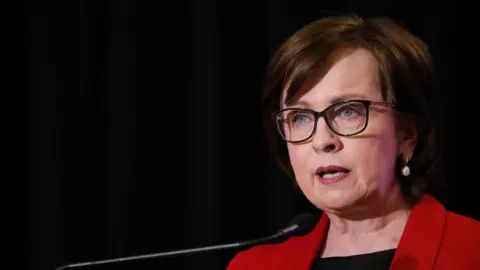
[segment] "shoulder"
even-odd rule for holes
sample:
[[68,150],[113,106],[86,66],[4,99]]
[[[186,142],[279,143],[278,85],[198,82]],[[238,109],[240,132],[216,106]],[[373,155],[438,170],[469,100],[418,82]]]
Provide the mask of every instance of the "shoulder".
[[286,258],[290,252],[294,250],[300,246],[301,237],[293,237],[281,243],[271,244],[267,244],[256,246],[240,252],[235,255],[228,265],[227,270],[253,269],[265,269],[265,267],[275,269],[279,269],[282,263],[282,258]]
[[473,237],[480,235],[480,221],[452,211],[447,210],[443,204],[434,197],[430,195],[425,195],[422,199],[413,209],[411,217],[415,221],[415,225],[422,225],[418,223],[424,224],[426,228],[434,228],[445,232],[443,233],[461,235],[469,235]]
[[480,221],[451,211],[447,211],[446,217],[445,230],[445,237],[444,235],[446,241],[454,242],[458,244],[467,245],[474,245],[478,248],[480,248]]
[[240,252],[236,254],[230,262],[227,268],[229,270],[250,269],[254,269],[258,264],[262,264],[262,261],[266,260],[266,257],[270,254],[275,253],[276,246],[270,244],[268,245],[263,245],[254,247]]
[[[442,231],[440,251],[446,251],[445,255],[452,258],[465,258],[474,256],[480,259],[480,221],[464,215],[446,209],[444,205],[431,196],[425,196],[424,199],[422,209],[417,212],[423,217],[417,217],[431,231]],[[428,235],[428,232],[423,232]]]
[[319,247],[320,243],[322,243],[326,233],[329,222],[327,215],[322,215],[320,219],[313,230],[304,235],[293,236],[282,242],[272,243],[256,246],[240,252],[235,255],[230,261],[227,267],[228,270],[234,270],[247,269],[251,270],[262,269],[307,269],[314,258]]
[[464,232],[470,232],[476,234],[480,234],[480,221],[454,212],[448,211],[447,212],[447,228],[454,229],[458,229],[467,230]]
[[[440,265],[447,265],[450,261],[455,264],[458,269],[471,269],[467,267],[476,267],[480,266],[480,221],[474,219],[454,212],[447,211],[443,239],[440,249],[439,260]],[[464,265],[464,267],[459,266],[459,264]]]

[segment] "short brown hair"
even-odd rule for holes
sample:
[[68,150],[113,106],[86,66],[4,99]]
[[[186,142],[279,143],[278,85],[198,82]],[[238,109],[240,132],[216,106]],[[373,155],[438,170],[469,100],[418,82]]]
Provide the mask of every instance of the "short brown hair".
[[[296,100],[315,85],[334,63],[334,55],[341,50],[361,48],[369,50],[377,60],[382,87],[382,94],[385,101],[394,102],[400,116],[407,116],[413,119],[417,130],[417,143],[409,165],[412,173],[407,177],[399,176],[403,195],[409,202],[414,203],[423,195],[429,181],[435,174],[439,156],[437,126],[432,110],[436,87],[431,56],[425,43],[392,19],[385,17],[377,17],[366,19],[356,15],[347,15],[343,16],[330,17],[317,20],[301,28],[283,43],[273,56],[268,66],[262,100],[265,111],[265,128],[275,156],[279,159],[280,165],[293,180],[294,175],[289,160],[286,144],[279,136],[273,114],[281,108],[283,94],[287,103]],[[404,166],[400,156],[396,166]]]

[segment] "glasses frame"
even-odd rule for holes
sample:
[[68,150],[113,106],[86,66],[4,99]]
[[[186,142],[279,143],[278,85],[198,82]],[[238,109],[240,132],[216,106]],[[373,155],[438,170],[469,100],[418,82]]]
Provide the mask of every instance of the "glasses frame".
[[[323,110],[321,111],[316,111],[311,109],[305,108],[297,108],[293,107],[280,110],[275,113],[275,118],[277,129],[281,136],[286,142],[295,143],[300,143],[311,139],[316,132],[318,120],[323,117],[325,121],[330,130],[337,135],[341,136],[346,137],[357,135],[362,132],[367,128],[369,120],[369,113],[371,105],[377,105],[391,108],[395,107],[395,104],[386,102],[378,102],[369,100],[355,99],[353,100],[346,100],[342,101],[332,104]],[[363,128],[358,131],[353,133],[343,134],[336,131],[332,126],[331,122],[326,116],[328,111],[334,107],[344,104],[353,102],[360,103],[365,106],[366,114],[365,116],[366,118]],[[292,141],[286,139],[282,132],[283,127],[280,126],[279,120],[284,119],[282,115],[285,111],[290,111],[293,110],[298,110],[312,113],[314,117],[314,125],[311,134],[304,139]]]

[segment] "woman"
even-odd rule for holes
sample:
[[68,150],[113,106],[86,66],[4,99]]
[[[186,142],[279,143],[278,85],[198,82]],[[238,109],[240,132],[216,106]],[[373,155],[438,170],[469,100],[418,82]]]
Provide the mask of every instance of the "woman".
[[299,30],[280,47],[270,63],[265,91],[266,122],[276,153],[286,171],[290,174],[311,203],[322,210],[323,214],[313,231],[304,236],[291,238],[285,242],[258,246],[242,252],[235,256],[228,266],[228,270],[249,269],[456,269],[480,269],[480,222],[448,211],[431,195],[426,194],[427,183],[434,178],[435,166],[438,155],[436,127],[429,103],[434,86],[431,59],[426,45],[406,30],[387,18],[373,18],[367,20],[354,16],[328,18],[316,21]]

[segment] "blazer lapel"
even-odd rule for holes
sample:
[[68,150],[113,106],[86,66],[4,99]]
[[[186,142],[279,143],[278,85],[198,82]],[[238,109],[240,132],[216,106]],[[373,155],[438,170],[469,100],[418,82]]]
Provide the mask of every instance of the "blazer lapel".
[[419,270],[429,270],[433,269],[443,235],[446,222],[446,209],[430,195],[424,195],[420,201],[414,206],[406,225],[395,254],[390,269],[393,270],[402,270],[406,269]]
[[319,221],[312,232],[303,237],[292,239],[291,246],[287,248],[288,252],[282,260],[286,261],[282,264],[282,269],[289,270],[309,270],[313,262],[317,256],[318,251],[320,247],[324,240],[328,227],[329,222],[328,217],[323,213]]

